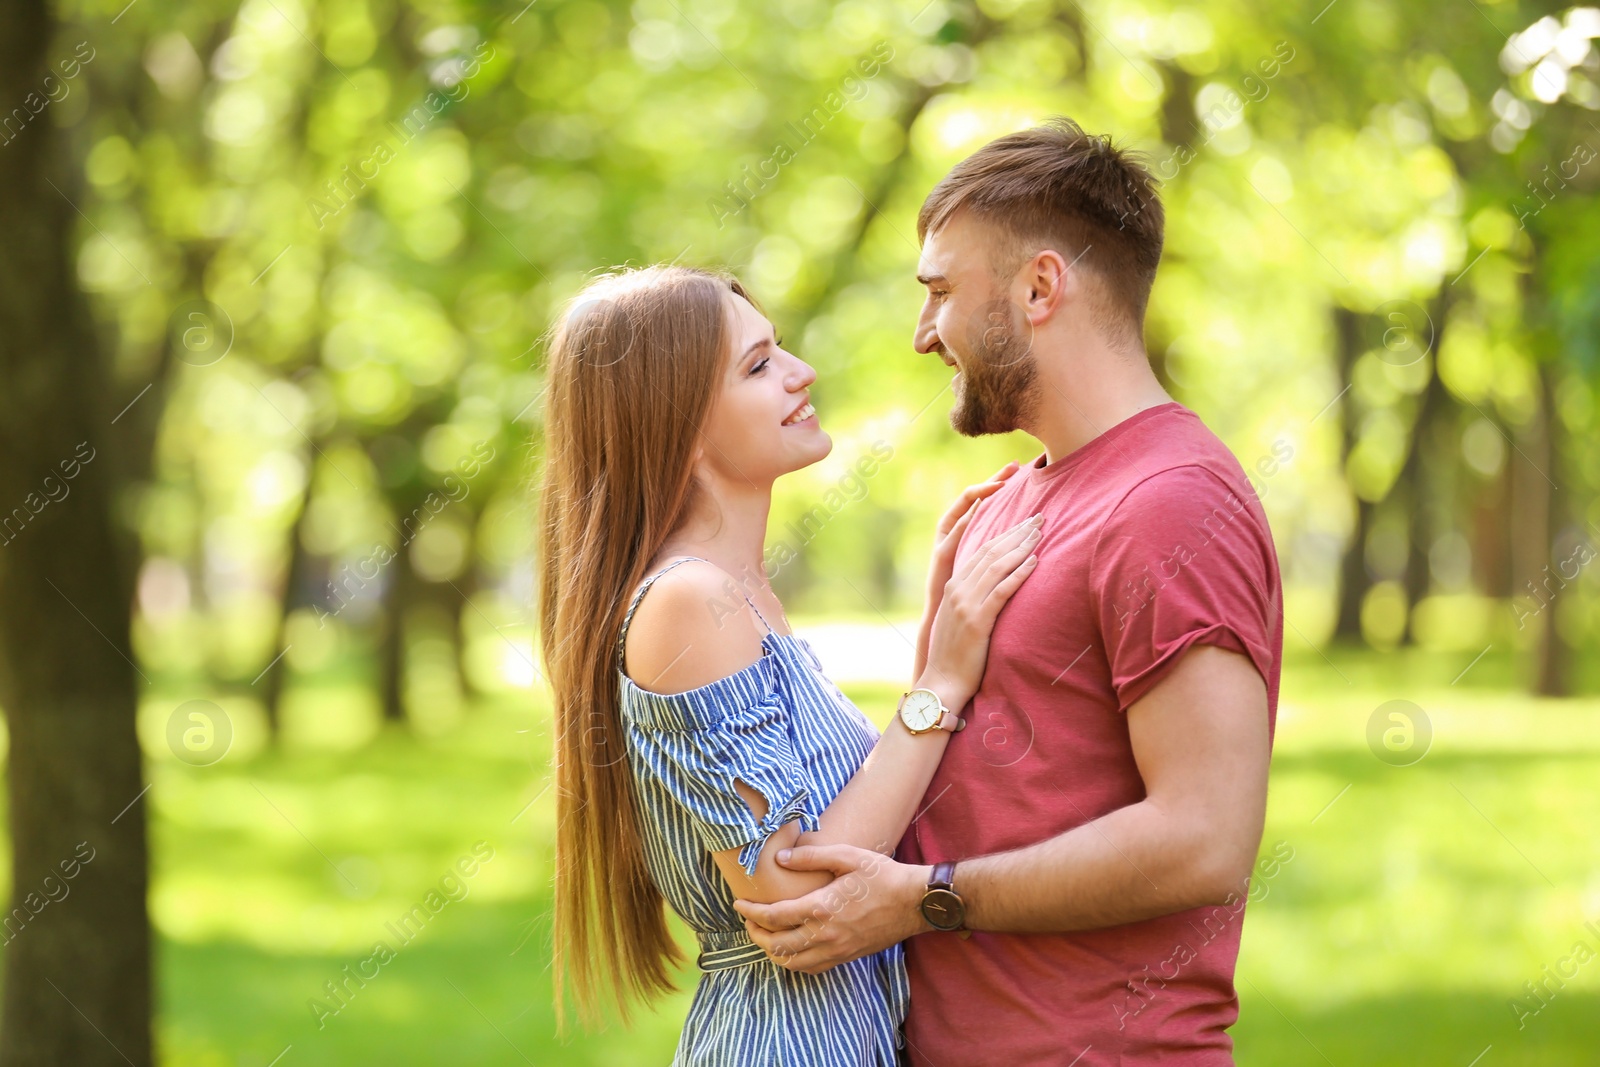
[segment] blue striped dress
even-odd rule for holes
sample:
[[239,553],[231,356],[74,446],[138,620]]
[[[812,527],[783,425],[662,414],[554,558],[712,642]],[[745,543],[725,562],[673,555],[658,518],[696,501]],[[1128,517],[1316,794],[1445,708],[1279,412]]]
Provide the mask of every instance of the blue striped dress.
[[[749,938],[712,853],[737,848],[741,864],[752,875],[766,838],[786,822],[799,819],[803,831],[816,829],[819,816],[855,773],[879,737],[878,731],[822,672],[819,660],[805,639],[767,629],[761,659],[738,672],[682,694],[664,695],[641,689],[622,670],[623,641],[638,605],[655,578],[692,557],[675,560],[642,583],[628,608],[617,649],[625,748],[634,777],[648,870],[667,902],[697,936],[699,980],[673,1062],[674,1067],[857,1067],[898,1064],[909,991],[900,944],[813,976],[778,967]],[[758,822],[733,787],[737,777],[768,799],[769,814]]]

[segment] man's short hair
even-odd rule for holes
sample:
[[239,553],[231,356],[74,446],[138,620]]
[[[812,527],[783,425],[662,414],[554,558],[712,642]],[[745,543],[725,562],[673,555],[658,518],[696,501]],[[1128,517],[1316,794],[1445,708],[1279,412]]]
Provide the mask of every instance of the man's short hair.
[[919,242],[963,210],[998,230],[1001,238],[994,268],[998,278],[1008,277],[1022,261],[1042,249],[1050,247],[1102,280],[1104,313],[1095,317],[1108,332],[1141,339],[1145,313],[1163,247],[1164,212],[1150,172],[1133,153],[1113,146],[1109,138],[1089,135],[1069,118],[1055,117],[1043,125],[995,139],[961,162],[931,190],[918,215]]

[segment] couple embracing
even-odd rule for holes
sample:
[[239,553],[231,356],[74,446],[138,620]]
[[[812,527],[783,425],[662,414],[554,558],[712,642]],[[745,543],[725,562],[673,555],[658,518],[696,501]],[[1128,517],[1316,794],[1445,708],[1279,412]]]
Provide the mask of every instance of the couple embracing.
[[664,911],[669,906],[697,938],[699,979],[674,1062],[689,1065],[1231,1065],[1235,967],[1245,902],[1262,832],[1282,647],[1281,579],[1265,515],[1239,463],[1196,416],[1165,394],[1145,355],[1142,322],[1163,246],[1163,212],[1147,171],[1128,154],[1063,118],[995,140],[958,165],[929,195],[918,218],[924,300],[913,347],[954,369],[952,426],[966,437],[1027,430],[1045,451],[964,491],[938,524],[912,678],[882,734],[828,679],[810,645],[791,631],[761,562],[774,480],[825,458],[832,446],[810,401],[815,372],[785,347],[737,279],[675,266],[602,277],[576,298],[557,324],[550,347],[540,551],[542,647],[555,702],[558,803],[555,972],[590,1010],[605,987],[625,1002],[667,991],[679,956]]

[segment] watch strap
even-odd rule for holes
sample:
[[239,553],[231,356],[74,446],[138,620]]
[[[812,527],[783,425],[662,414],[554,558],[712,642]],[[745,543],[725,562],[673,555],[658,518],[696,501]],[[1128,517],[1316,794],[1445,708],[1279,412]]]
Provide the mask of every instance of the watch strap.
[[[964,903],[953,885],[954,872],[956,864],[953,860],[934,864],[924,894],[921,910],[924,917],[935,929],[955,933],[963,939],[970,938],[971,932],[964,924]],[[945,918],[954,915],[955,925],[948,925]]]

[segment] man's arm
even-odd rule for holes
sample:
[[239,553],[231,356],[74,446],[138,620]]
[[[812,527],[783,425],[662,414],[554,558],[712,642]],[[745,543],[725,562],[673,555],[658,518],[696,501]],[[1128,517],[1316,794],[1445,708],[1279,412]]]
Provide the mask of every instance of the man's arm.
[[[1250,660],[1241,654],[1208,645],[1189,648],[1162,680],[1127,710],[1132,750],[1147,791],[1145,799],[1039,843],[1006,853],[961,860],[955,878],[970,929],[1011,932],[1059,932],[1112,926],[1243,896],[1263,829],[1270,744],[1266,686]],[[890,864],[872,852],[837,846],[793,849],[784,865],[794,870],[830,870],[837,879],[828,889],[769,906],[737,901],[753,938],[776,960],[789,968],[816,973],[930,929],[917,909],[930,869],[927,865]]]
[[1167,677],[1127,710],[1132,751],[1146,787],[1147,798],[1043,842],[1014,851],[963,862],[957,866],[958,890],[966,901],[967,923],[972,929],[1014,932],[1057,932],[1119,925],[1242,896],[1259,847],[1264,819],[1269,751],[1267,691],[1248,657],[1209,645],[1188,650]]

